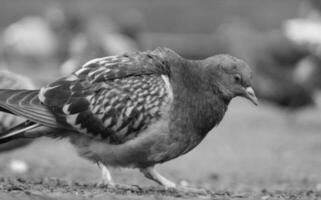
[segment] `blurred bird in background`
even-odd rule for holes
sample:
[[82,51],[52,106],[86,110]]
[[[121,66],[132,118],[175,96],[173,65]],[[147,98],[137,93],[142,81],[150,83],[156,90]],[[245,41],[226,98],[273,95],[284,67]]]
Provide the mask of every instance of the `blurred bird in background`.
[[[83,23],[83,30],[79,31],[71,41],[70,40],[69,53],[70,57],[62,64],[61,69],[61,74],[66,75],[70,74],[81,66],[87,61],[94,58],[106,56],[111,55],[116,55],[138,50],[139,45],[135,39],[137,36],[132,32],[138,32],[138,30],[133,30],[135,31],[125,29],[126,33],[124,35],[121,31],[121,28],[117,25],[110,19],[105,16],[94,16],[92,17],[88,17]],[[126,34],[131,34],[130,36],[126,35]]]
[[[36,16],[27,16],[10,25],[4,29],[0,39],[1,50],[3,55],[3,60],[15,71],[29,75],[36,79],[41,79],[47,74],[55,77],[59,74],[65,75],[69,74],[91,59],[111,55],[115,55],[127,52],[134,51],[139,49],[139,40],[140,34],[144,26],[140,12],[128,12],[125,16],[124,22],[120,25],[112,20],[108,16],[96,14],[89,14],[85,11],[64,7],[57,3],[53,3],[46,8],[42,15]],[[36,74],[31,72],[36,71],[40,72]],[[45,82],[45,80],[40,80],[40,82]],[[40,75],[40,78],[34,76]]]
[[[30,76],[36,81],[45,82],[44,78],[47,74],[51,76],[56,76],[58,63],[65,59],[68,56],[66,50],[73,33],[73,25],[70,19],[70,15],[66,16],[65,10],[57,4],[53,4],[45,10],[43,15],[27,16],[5,27],[0,37],[0,45],[2,61],[11,71],[21,73]],[[34,73],[36,71],[39,73]]]
[[[237,20],[222,25],[218,30],[218,34],[226,43],[228,52],[241,58],[248,62],[253,68],[255,74],[254,85],[256,91],[259,98],[282,107],[289,111],[299,109],[314,104],[314,95],[317,87],[314,83],[320,79],[320,74],[316,77],[311,77],[311,73],[304,75],[298,75],[300,63],[306,58],[310,58],[314,56],[314,50],[304,43],[298,42],[294,37],[290,37],[289,32],[294,32],[289,30],[288,21],[282,28],[278,30],[260,31],[247,22]],[[296,31],[297,34],[303,32]]]
[[52,58],[57,48],[57,41],[54,34],[51,30],[49,25],[43,18],[35,16],[30,16],[22,19],[10,25],[3,31],[2,40],[2,46],[6,59],[11,62],[15,62],[17,60],[27,60],[35,62],[41,64],[43,64]]
[[71,142],[77,149],[80,155],[98,164],[102,171],[104,184],[114,184],[107,167],[129,167],[138,168],[148,178],[166,187],[176,187],[176,184],[161,176],[155,169],[155,165],[175,158],[188,152],[198,145],[212,128],[219,124],[223,117],[231,100],[235,97],[240,96],[246,98],[257,105],[258,101],[251,86],[252,73],[250,68],[244,61],[228,55],[221,55],[213,56],[203,60],[188,60],[183,58],[170,49],[160,48],[152,51],[137,52],[95,59],[90,61],[77,71],[48,85],[40,90],[0,90],[0,107],[5,111],[23,117],[26,121],[2,134],[0,140],[1,144],[18,138],[44,136],[63,138],[69,138]]
[[286,32],[289,38],[294,42],[301,45],[305,46],[311,50],[311,55],[306,57],[299,63],[295,73],[296,78],[305,84],[315,85],[318,90],[318,96],[320,96],[321,82],[321,38],[320,34],[321,30],[321,2],[316,0],[311,0],[307,1],[303,1],[301,6],[299,10],[300,17],[288,20],[285,22],[285,26]]

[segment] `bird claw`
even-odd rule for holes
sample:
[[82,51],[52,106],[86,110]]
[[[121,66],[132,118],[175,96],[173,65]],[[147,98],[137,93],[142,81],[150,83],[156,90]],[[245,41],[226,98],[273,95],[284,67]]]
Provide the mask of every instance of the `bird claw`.
[[167,189],[168,189],[175,188],[173,189],[177,188],[177,185],[175,183],[168,180],[164,181],[163,179],[162,185]]

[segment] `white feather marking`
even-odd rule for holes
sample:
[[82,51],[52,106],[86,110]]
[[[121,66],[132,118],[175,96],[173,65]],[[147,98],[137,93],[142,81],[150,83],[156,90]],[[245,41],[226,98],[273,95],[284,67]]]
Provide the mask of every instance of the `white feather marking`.
[[112,106],[108,106],[105,108],[105,112],[107,112],[112,109]]
[[127,115],[125,116],[130,116],[130,115],[134,108],[132,105],[131,107],[129,107],[127,108],[125,114]]
[[90,95],[86,96],[87,101],[90,102],[91,102],[91,99],[95,96],[93,95]]
[[109,61],[109,60],[113,62],[117,61],[118,60],[118,56],[114,56],[116,55],[112,56],[105,57],[105,59],[101,61],[104,61],[106,63],[107,63],[106,60]]
[[96,117],[102,121],[105,115],[104,113],[100,113],[96,114]]
[[[102,62],[102,65],[105,67],[111,66],[116,64],[118,63],[112,62]],[[107,72],[108,72],[108,71],[107,70]]]
[[101,58],[95,58],[97,59],[93,59],[84,64],[82,68],[81,69],[77,71],[78,74],[78,71],[80,71],[80,70],[85,68],[92,64],[99,62],[99,61],[103,59]]
[[38,96],[39,99],[43,104],[46,98],[45,95],[45,93],[52,89],[59,87],[59,85],[55,85],[57,86],[47,87],[45,87],[41,88]]
[[133,126],[133,128],[136,128],[134,129],[138,128],[139,124],[140,125],[142,118],[143,120],[143,116],[141,113],[138,118],[135,122]]
[[100,68],[99,68],[96,70],[89,73],[88,72],[88,76],[92,76],[97,73],[99,73],[105,70],[106,69],[102,67]]
[[111,124],[112,120],[112,118],[110,117],[108,118],[104,121],[104,126],[107,127]]
[[46,98],[45,97],[43,91],[42,93],[42,88],[39,93],[38,97],[41,102],[44,102]]
[[142,111],[143,107],[142,105],[138,106],[135,108],[139,111]]
[[105,68],[104,73],[108,73],[112,70],[109,69],[106,69]]
[[[141,97],[137,99],[137,103],[138,101],[140,103],[145,101],[145,98]],[[141,109],[140,107],[139,109]]]
[[93,113],[97,113],[99,111],[100,107],[96,105],[97,106],[93,106],[91,109],[92,114]]
[[67,81],[74,81],[78,79],[75,75],[71,75],[67,77],[64,79]]
[[75,74],[78,75],[79,75],[83,72],[89,69],[86,69],[88,68],[83,67],[82,68],[76,71]]
[[17,130],[10,132],[10,133],[0,137],[2,139],[7,138],[14,135],[18,134],[22,132],[27,132],[25,131],[31,130],[40,126],[42,125],[39,124],[35,124],[31,125],[27,127]]
[[65,114],[70,114],[70,113],[69,109],[71,104],[66,104],[62,107],[64,108],[62,109]]
[[161,76],[165,83],[166,89],[169,96],[170,100],[173,100],[173,92],[172,87],[169,80],[169,77],[165,75],[163,75]]
[[69,124],[75,127],[77,126],[76,121],[79,114],[80,113],[75,113],[77,114],[74,114],[66,116],[66,119]]
[[123,128],[119,131],[117,131],[117,135],[122,136],[124,136],[128,131],[128,127],[127,126]]
[[118,102],[118,97],[116,97],[118,96],[114,97],[109,101],[110,104],[114,104],[117,100]]

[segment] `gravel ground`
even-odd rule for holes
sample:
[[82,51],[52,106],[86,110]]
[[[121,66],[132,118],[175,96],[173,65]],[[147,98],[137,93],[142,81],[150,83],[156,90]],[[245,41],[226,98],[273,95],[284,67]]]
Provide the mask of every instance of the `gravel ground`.
[[309,200],[314,199],[321,199],[321,191],[305,190],[273,190],[271,191],[263,189],[258,192],[237,192],[224,190],[220,191],[201,190],[199,191],[189,191],[186,189],[166,189],[158,187],[144,187],[144,188],[137,186],[122,186],[118,185],[114,186],[99,186],[96,184],[81,182],[71,182],[61,179],[45,178],[37,180],[33,180],[20,178],[4,178],[0,180],[1,185],[0,192],[0,199],[7,200],[15,199],[28,200],[32,200],[75,199],[91,199],[95,200],[106,199],[223,199],[260,199],[264,200],[283,199],[305,199]]

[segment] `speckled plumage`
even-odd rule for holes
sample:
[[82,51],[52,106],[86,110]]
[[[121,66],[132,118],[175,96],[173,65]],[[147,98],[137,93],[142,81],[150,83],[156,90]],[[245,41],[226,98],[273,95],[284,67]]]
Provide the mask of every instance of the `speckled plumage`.
[[[251,87],[251,71],[246,63],[236,58],[225,55],[216,56],[197,61],[187,60],[181,57],[173,51],[165,48],[159,48],[153,51],[138,52],[115,56],[95,59],[87,63],[81,68],[70,75],[54,82],[38,91],[22,91],[0,90],[0,107],[26,118],[32,122],[27,125],[32,129],[36,126],[49,127],[48,131],[39,131],[43,135],[58,137],[68,137],[78,150],[80,155],[98,163],[102,166],[129,167],[140,168],[146,177],[166,186],[171,187],[175,185],[152,170],[155,164],[164,162],[186,153],[199,144],[209,131],[221,121],[231,99],[236,96],[243,96],[257,104],[257,100]],[[27,127],[27,131],[8,134],[0,137],[0,141],[23,135],[34,134],[38,128],[30,131]],[[106,175],[106,169],[102,169]]]

